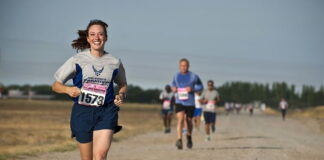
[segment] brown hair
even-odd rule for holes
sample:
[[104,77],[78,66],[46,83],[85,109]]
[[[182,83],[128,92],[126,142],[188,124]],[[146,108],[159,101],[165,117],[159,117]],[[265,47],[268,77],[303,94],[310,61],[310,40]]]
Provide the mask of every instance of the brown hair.
[[89,48],[90,48],[90,45],[87,40],[88,35],[88,31],[91,26],[94,25],[101,25],[104,29],[106,38],[107,36],[107,32],[108,24],[100,20],[94,19],[95,20],[91,20],[88,25],[86,30],[79,30],[78,33],[79,37],[76,39],[72,41],[72,47],[77,50],[77,51],[82,50]]
[[212,80],[208,80],[207,84],[212,83],[210,84],[214,85],[214,81]]

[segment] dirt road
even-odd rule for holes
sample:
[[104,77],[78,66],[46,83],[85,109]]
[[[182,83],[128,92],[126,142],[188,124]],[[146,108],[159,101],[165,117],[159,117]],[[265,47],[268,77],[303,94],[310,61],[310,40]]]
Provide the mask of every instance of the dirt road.
[[[193,139],[194,145],[193,149],[177,150],[175,146],[175,134],[174,129],[171,134],[165,134],[161,132],[148,133],[118,142],[113,143],[108,156],[108,160],[200,160],[291,160],[324,160],[324,135],[317,130],[318,125],[314,122],[308,122],[307,125],[298,120],[288,118],[285,122],[279,118],[281,117],[265,115],[258,113],[251,117],[246,113],[241,113],[241,115],[231,115],[227,116],[223,115],[218,116],[217,120],[217,130],[212,136],[212,141],[208,142],[205,141],[204,132],[195,130],[193,134]],[[78,151],[61,153],[50,153],[42,155],[38,157],[30,157],[25,160],[74,160],[79,159],[79,155]]]

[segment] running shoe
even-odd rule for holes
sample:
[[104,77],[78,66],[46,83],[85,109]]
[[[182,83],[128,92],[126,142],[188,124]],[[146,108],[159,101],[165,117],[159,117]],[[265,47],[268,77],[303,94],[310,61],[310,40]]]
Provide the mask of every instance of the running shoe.
[[171,133],[171,129],[169,128],[167,128],[165,133]]
[[211,141],[211,137],[210,136],[206,136],[205,142],[206,141],[207,142]]
[[191,149],[193,145],[191,136],[188,136],[187,134],[187,148]]
[[182,140],[180,139],[176,141],[176,146],[180,151],[183,147],[182,144]]

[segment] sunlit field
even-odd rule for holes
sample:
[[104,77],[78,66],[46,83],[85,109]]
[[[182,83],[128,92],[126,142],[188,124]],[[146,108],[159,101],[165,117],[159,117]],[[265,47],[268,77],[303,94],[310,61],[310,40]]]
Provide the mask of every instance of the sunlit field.
[[[24,155],[32,155],[44,152],[59,151],[68,151],[76,148],[76,143],[71,137],[69,122],[72,102],[64,101],[18,100],[6,100],[0,99],[0,159],[12,159]],[[123,125],[123,130],[114,136],[114,141],[120,141],[141,133],[161,129],[161,121],[159,115],[159,105],[135,104],[125,104],[119,113],[119,124]]]

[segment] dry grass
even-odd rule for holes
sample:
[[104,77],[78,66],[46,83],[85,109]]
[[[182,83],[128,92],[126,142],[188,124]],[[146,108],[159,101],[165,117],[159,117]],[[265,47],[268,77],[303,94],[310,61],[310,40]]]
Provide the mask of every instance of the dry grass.
[[269,107],[267,107],[265,111],[266,114],[273,115],[278,115],[279,113],[279,112]]
[[[0,100],[0,159],[14,159],[22,155],[32,155],[44,152],[59,151],[66,151],[76,149],[75,141],[70,138],[70,129],[69,124],[72,102],[58,101],[42,101],[14,100],[10,99],[8,100]],[[126,104],[119,113],[120,117],[119,123],[124,127],[123,131],[117,134],[113,139],[117,141],[145,132],[161,128],[161,121],[158,113],[159,105],[131,104]]]
[[307,118],[324,118],[324,106],[317,106],[317,107],[305,109],[306,110],[297,110],[293,112],[292,113],[293,116],[295,116]]
[[[324,132],[324,106],[316,106],[318,107],[309,108],[302,110],[298,109],[292,110],[288,110],[288,117],[294,118],[299,120],[306,124],[309,123],[306,121],[310,120],[314,120],[319,124],[320,130],[323,134]],[[267,108],[266,113],[266,114],[275,115],[279,115],[280,113],[276,110],[269,108]]]
[[314,119],[319,123],[320,129],[324,134],[324,106],[317,106],[317,107],[305,109],[306,110],[296,110],[291,113],[291,116],[296,118],[313,119]]

